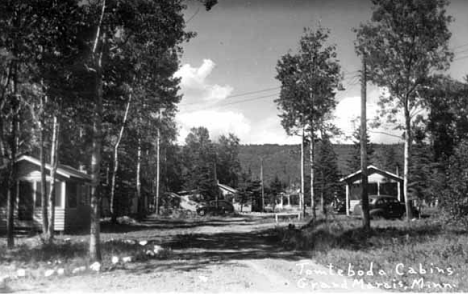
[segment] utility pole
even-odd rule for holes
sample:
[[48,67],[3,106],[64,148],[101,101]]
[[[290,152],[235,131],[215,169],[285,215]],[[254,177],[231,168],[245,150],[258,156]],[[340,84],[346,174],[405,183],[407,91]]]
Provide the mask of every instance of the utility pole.
[[216,191],[215,195],[216,199],[216,208],[218,208],[219,196],[219,182],[217,176],[217,155],[215,152],[214,171],[214,178],[216,185]]
[[263,169],[263,157],[261,157],[261,169],[260,171],[261,175],[260,173],[261,181],[261,187],[262,203],[262,213],[264,210],[264,186]]
[[[304,175],[305,167],[304,145],[305,131],[304,114],[302,114],[301,117],[301,126],[302,130],[300,147],[301,151],[301,160],[300,164],[301,174],[301,187],[299,200],[300,210],[302,214],[302,217],[305,217],[306,210],[305,199],[305,173]],[[301,104],[304,105],[304,98],[301,94]],[[300,84],[301,79],[299,79],[296,83],[296,84]],[[300,68],[298,71],[301,72]]]
[[[314,125],[313,118],[311,118],[310,121],[310,142],[309,149],[310,155],[309,153],[310,163],[310,185],[311,207],[311,211],[313,219],[317,218],[316,217],[315,198],[314,187],[315,169],[315,165],[314,161],[315,157],[314,154],[315,150]],[[310,93],[310,96],[312,104],[312,112],[313,114],[314,104],[314,98],[312,86],[311,85],[309,89]],[[315,69],[315,65],[314,63],[314,68],[312,69]]]
[[316,69],[316,58],[313,56],[311,56],[312,62],[312,68],[310,68],[310,74],[311,74],[309,82],[309,93],[311,101],[312,111],[311,109],[310,122],[309,120],[310,126],[310,141],[309,145],[310,171],[310,187],[311,205],[312,219],[316,219],[315,196],[314,189],[315,167],[314,158],[315,160],[314,151],[315,153],[314,118],[314,94],[313,92],[314,80]]
[[367,82],[366,63],[366,55],[363,53],[362,66],[361,89],[361,139],[360,143],[361,167],[361,171],[362,177],[361,182],[362,190],[361,195],[362,203],[363,223],[363,227],[366,232],[370,230],[369,199],[368,198],[368,182],[367,159],[367,130],[366,107],[367,94],[366,89]]
[[156,190],[155,205],[155,209],[156,215],[159,215],[159,208],[160,188],[160,128],[158,125],[157,129],[156,148]]
[[159,215],[159,211],[160,189],[160,148],[161,134],[160,130],[162,119],[161,121],[162,112],[166,109],[162,108],[158,110],[157,119],[158,124],[157,127],[156,149],[156,180],[155,207],[155,211],[156,215]]

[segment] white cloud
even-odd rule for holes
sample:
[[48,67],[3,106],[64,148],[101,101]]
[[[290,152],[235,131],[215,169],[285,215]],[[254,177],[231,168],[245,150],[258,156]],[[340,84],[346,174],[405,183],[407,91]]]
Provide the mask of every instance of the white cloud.
[[[243,144],[299,144],[300,136],[288,136],[285,132],[276,113],[272,113],[264,119],[257,117],[255,122],[247,118],[241,111],[221,110],[215,108],[217,103],[227,98],[234,91],[230,85],[220,85],[210,82],[210,77],[213,73],[216,65],[212,60],[205,59],[199,68],[193,67],[189,64],[184,64],[174,76],[181,77],[181,89],[183,96],[182,102],[179,106],[180,111],[176,118],[179,125],[179,134],[178,143],[183,144],[191,128],[203,126],[208,129],[213,140],[224,134],[233,133],[238,136]],[[339,102],[334,114],[335,118],[334,123],[349,137],[334,141],[345,143],[352,143],[349,139],[359,125],[360,109],[360,97],[347,97]],[[369,128],[370,140],[375,143],[390,143],[401,142],[401,132],[382,127],[377,129]],[[370,123],[377,115],[380,108],[378,101],[382,91],[376,88],[371,88],[368,94],[367,107],[367,117]]]
[[[392,129],[388,127],[371,128],[369,124],[379,115],[378,111],[382,108],[377,104],[382,91],[378,89],[368,92],[366,107],[368,123],[368,130],[371,142],[376,143],[394,143],[401,142],[401,131]],[[353,97],[349,97],[345,98],[339,102],[334,113],[335,117],[334,123],[343,131],[346,137],[351,137],[353,133],[360,125],[361,107],[361,97],[357,96]],[[347,143],[352,142],[347,138],[343,138],[340,142]]]
[[276,115],[267,118],[259,122],[252,126],[252,132],[245,137],[241,138],[241,142],[252,144],[300,144],[300,136],[288,136],[285,131],[281,125],[280,118]]
[[209,77],[215,68],[216,64],[210,59],[205,59],[200,67],[193,67],[189,64],[184,65],[175,73],[175,77],[181,78],[181,89],[183,94],[183,98],[181,104],[181,109],[184,109],[187,104],[200,107],[200,106],[207,105],[206,102],[216,102],[227,98],[232,93],[233,89],[231,86],[227,85],[222,86],[217,84],[213,84],[209,82]]
[[210,110],[206,108],[216,106],[216,103],[225,99],[232,93],[233,89],[230,85],[221,85],[210,83],[209,78],[215,68],[216,64],[211,60],[205,59],[199,68],[193,67],[189,64],[184,64],[174,76],[181,78],[181,91],[183,95],[182,101],[179,107],[180,111],[177,115],[176,119],[179,125],[179,134],[178,143],[183,144],[191,128],[203,126],[209,130],[211,139],[215,139],[223,134],[234,133],[239,137],[244,136],[250,132],[250,123],[241,112],[228,111]]
[[183,144],[187,135],[189,134],[191,128],[203,126],[207,128],[210,134],[211,140],[216,140],[219,136],[229,134],[227,133],[232,133],[239,137],[241,140],[251,133],[251,123],[242,113],[230,111],[203,110],[190,113],[182,113],[178,115],[177,119],[179,126],[179,136],[178,143]]

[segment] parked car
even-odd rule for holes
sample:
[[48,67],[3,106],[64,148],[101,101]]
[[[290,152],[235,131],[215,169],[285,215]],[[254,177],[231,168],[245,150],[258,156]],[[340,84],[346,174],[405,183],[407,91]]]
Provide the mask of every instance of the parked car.
[[[371,218],[374,219],[384,218],[386,219],[403,218],[406,214],[406,209],[405,204],[400,202],[397,198],[393,196],[383,195],[369,195],[369,213]],[[355,205],[353,212],[353,214],[358,215],[362,215],[362,199],[359,204]],[[419,212],[415,207],[411,206],[412,211],[412,215],[415,217],[419,216]]]
[[218,200],[218,204],[216,204],[217,200],[213,200],[209,201],[204,201],[199,203],[196,208],[197,214],[203,216],[207,214],[221,214],[232,213],[234,212],[234,208],[232,204],[227,201],[222,200]]

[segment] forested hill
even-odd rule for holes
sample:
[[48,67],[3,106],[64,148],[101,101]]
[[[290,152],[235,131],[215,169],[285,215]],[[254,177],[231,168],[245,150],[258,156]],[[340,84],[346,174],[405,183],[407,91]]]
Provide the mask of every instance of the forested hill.
[[[263,165],[264,179],[265,183],[269,183],[277,175],[282,182],[287,183],[300,182],[300,145],[286,145],[266,144],[264,145],[241,145],[239,157],[243,171],[247,172],[251,172],[253,178],[259,179],[260,174],[261,158],[263,158]],[[403,170],[403,144],[388,145],[382,144],[371,144],[374,151],[368,163],[389,171],[395,174],[397,167],[401,175]],[[339,172],[342,175],[346,175],[355,171],[350,168],[348,163],[356,152],[355,145],[349,144],[334,144],[333,149],[336,154]],[[306,162],[306,174],[309,174],[309,166]],[[308,162],[308,153],[305,154]]]

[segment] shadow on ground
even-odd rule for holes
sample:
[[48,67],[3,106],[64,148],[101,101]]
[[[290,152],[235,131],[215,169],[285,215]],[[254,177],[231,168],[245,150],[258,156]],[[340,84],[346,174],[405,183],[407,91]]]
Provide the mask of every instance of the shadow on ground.
[[148,218],[140,222],[132,223],[125,223],[113,224],[109,221],[101,222],[101,232],[106,233],[129,233],[144,230],[149,230],[153,229],[162,230],[187,229],[205,226],[220,227],[225,226],[229,226],[234,224],[239,225],[251,225],[259,222],[259,219],[244,217],[237,217],[223,216],[225,217],[203,218],[181,219]]
[[[120,224],[116,225],[109,222],[103,222],[101,226],[101,238],[103,258],[103,266],[108,269],[129,271],[137,274],[152,271],[158,272],[168,270],[185,271],[196,270],[215,264],[229,263],[234,261],[271,258],[276,259],[299,260],[306,255],[300,251],[285,250],[278,233],[278,228],[273,219],[267,219],[260,217],[228,217],[201,218],[182,220],[149,218],[144,221],[131,224]],[[0,262],[11,262],[15,261],[26,263],[47,262],[53,260],[73,260],[78,257],[85,261],[89,245],[89,231],[70,235],[58,236],[54,244],[43,244],[39,237],[25,237],[18,240],[20,244],[12,251],[7,254],[0,254]],[[122,257],[127,256],[138,256],[137,261],[114,268],[110,260],[115,255]],[[153,249],[154,245],[159,245],[170,250],[168,255],[162,257],[147,258],[145,251]],[[149,244],[143,246],[139,243],[143,240]]]
[[227,218],[223,220],[213,220],[188,224],[185,222],[152,220],[148,222],[149,227],[170,229],[176,226],[180,228],[187,228],[199,226],[203,226],[207,229],[200,232],[174,235],[161,242],[161,238],[150,238],[147,242],[158,244],[171,249],[171,253],[166,260],[153,260],[137,263],[127,267],[126,270],[135,274],[153,272],[159,272],[167,270],[184,271],[198,270],[214,264],[225,264],[244,260],[267,259],[279,259],[295,261],[308,257],[305,251],[286,250],[283,246],[274,224],[267,224],[258,219],[246,219],[240,220]]

